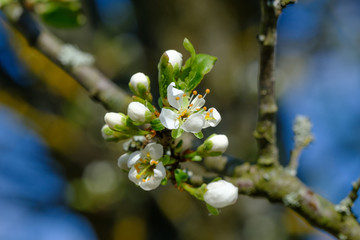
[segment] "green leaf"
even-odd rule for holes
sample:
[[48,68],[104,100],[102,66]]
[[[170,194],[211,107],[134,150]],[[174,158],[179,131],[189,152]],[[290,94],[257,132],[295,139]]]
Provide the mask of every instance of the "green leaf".
[[159,89],[160,97],[162,98],[166,98],[167,96],[167,88],[170,83],[175,81],[174,75],[174,71],[172,66],[169,62],[169,58],[165,52],[161,57],[158,66],[158,71],[159,77],[158,75],[159,85]]
[[152,120],[150,124],[151,124],[151,128],[155,130],[156,131],[160,131],[164,129],[165,128],[162,124],[159,118],[155,118],[157,119]]
[[44,23],[54,27],[63,28],[72,28],[82,26],[85,22],[85,16],[82,11],[80,2],[75,0],[69,1],[57,1],[53,0],[51,1],[35,3],[37,4],[34,8],[36,13],[40,16]]
[[161,185],[165,186],[168,182],[168,179],[165,177],[163,180],[162,178]]
[[168,155],[164,155],[161,159],[161,163],[162,162],[164,166],[172,164],[176,162],[176,159],[172,158]]
[[[205,54],[197,54],[193,62],[190,67],[190,71],[187,70],[189,69],[184,69],[184,72],[182,76],[184,81],[186,85],[185,92],[190,92],[196,88],[206,74],[210,72],[214,65],[217,59],[216,57]],[[185,72],[188,71],[188,74]]]
[[190,41],[189,41],[186,37],[183,42],[183,45],[186,50],[190,53],[192,59],[194,59],[196,55],[195,49],[194,48]]
[[183,129],[179,128],[177,129],[173,129],[171,133],[172,137],[175,139],[181,136],[184,131]]
[[202,139],[204,136],[202,132],[197,132],[199,133],[194,133],[194,134],[198,139]]
[[188,176],[185,172],[180,169],[176,169],[174,173],[175,173],[175,179],[178,185],[181,185],[182,183],[187,181],[188,180]]
[[215,216],[219,215],[219,213],[218,209],[208,204],[206,204],[208,210],[210,214]]

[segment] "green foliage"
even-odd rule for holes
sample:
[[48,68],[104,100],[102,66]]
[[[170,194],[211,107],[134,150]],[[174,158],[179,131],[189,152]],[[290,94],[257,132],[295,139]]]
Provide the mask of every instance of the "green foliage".
[[177,129],[173,129],[171,133],[171,136],[175,139],[181,136],[184,131],[183,129],[179,128]]
[[82,26],[85,22],[85,15],[82,13],[81,4],[78,0],[48,0],[46,1],[35,1],[34,6],[35,13],[39,15],[43,22],[51,26],[59,28],[72,28]]
[[157,118],[155,119],[150,122],[151,126],[151,128],[155,130],[156,131],[160,131],[166,128],[162,125],[162,124],[159,118]]
[[186,182],[188,180],[188,176],[185,172],[180,169],[176,169],[174,173],[175,173],[175,179],[178,185],[182,185],[182,183]]
[[210,214],[215,216],[219,215],[219,213],[218,209],[208,204],[206,204],[208,210]]

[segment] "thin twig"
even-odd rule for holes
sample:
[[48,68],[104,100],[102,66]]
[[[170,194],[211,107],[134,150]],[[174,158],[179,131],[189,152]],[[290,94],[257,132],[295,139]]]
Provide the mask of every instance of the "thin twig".
[[336,206],[338,211],[347,215],[350,215],[352,211],[353,210],[351,210],[354,203],[358,197],[358,192],[360,188],[360,178],[356,180],[358,181],[353,182],[352,185],[352,189],[346,198],[345,198],[341,201],[339,205]]
[[[125,91],[121,89],[105,76],[96,68],[92,65],[91,61],[68,61],[69,65],[61,61],[61,54],[66,47],[69,47],[70,44],[66,44],[57,37],[41,28],[33,18],[30,13],[19,4],[18,6],[14,5],[7,13],[7,8],[2,9],[6,14],[8,22],[22,33],[29,43],[32,46],[41,52],[57,65],[64,70],[76,80],[89,93],[90,97],[99,102],[108,110],[113,111],[126,111],[127,106],[131,100],[131,98]],[[76,54],[83,58],[89,54],[77,50]],[[15,11],[21,14],[14,14]]]
[[258,87],[259,98],[258,117],[257,126],[254,134],[258,143],[259,153],[258,164],[265,165],[278,165],[278,150],[276,144],[276,121],[275,117],[277,109],[275,94],[275,58],[276,36],[277,19],[281,12],[280,2],[278,1],[261,0],[261,9],[262,15],[259,38],[260,46],[260,59],[259,82],[258,80],[259,88]]

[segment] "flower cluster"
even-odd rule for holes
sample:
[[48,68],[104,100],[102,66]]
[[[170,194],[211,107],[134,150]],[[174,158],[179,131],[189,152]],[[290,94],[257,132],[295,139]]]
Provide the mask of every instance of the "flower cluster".
[[145,191],[153,190],[171,180],[179,189],[184,190],[201,200],[206,202],[209,210],[224,207],[235,203],[237,196],[237,188],[230,183],[222,180],[203,185],[197,188],[190,184],[188,171],[181,170],[181,163],[187,161],[200,161],[205,157],[222,155],[226,150],[229,142],[226,136],[222,134],[214,134],[210,136],[196,149],[183,149],[190,144],[184,144],[184,138],[179,137],[185,132],[193,134],[199,139],[203,138],[202,129],[217,126],[221,120],[221,114],[213,107],[208,109],[205,105],[205,97],[211,92],[207,88],[204,94],[199,94],[195,89],[206,73],[210,71],[217,58],[204,54],[196,54],[190,42],[185,38],[184,47],[190,52],[191,56],[183,66],[182,54],[174,50],[168,50],[161,56],[159,64],[159,88],[160,98],[158,102],[160,106],[160,111],[153,104],[153,99],[150,89],[150,78],[141,72],[135,74],[130,78],[129,87],[134,95],[133,100],[128,106],[127,113],[106,112],[104,119],[106,124],[102,127],[102,134],[105,140],[116,141],[128,139],[123,145],[125,153],[118,158],[118,166],[127,173],[130,180]]

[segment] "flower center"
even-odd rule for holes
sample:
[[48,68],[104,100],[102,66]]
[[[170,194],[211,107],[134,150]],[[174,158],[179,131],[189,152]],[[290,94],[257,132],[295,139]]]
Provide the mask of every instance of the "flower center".
[[158,161],[151,159],[150,153],[147,153],[145,158],[140,158],[138,161],[134,166],[138,174],[136,176],[137,180],[138,179],[142,178],[142,181],[145,182],[151,179],[149,178],[154,175],[154,170],[159,162],[160,161]]

